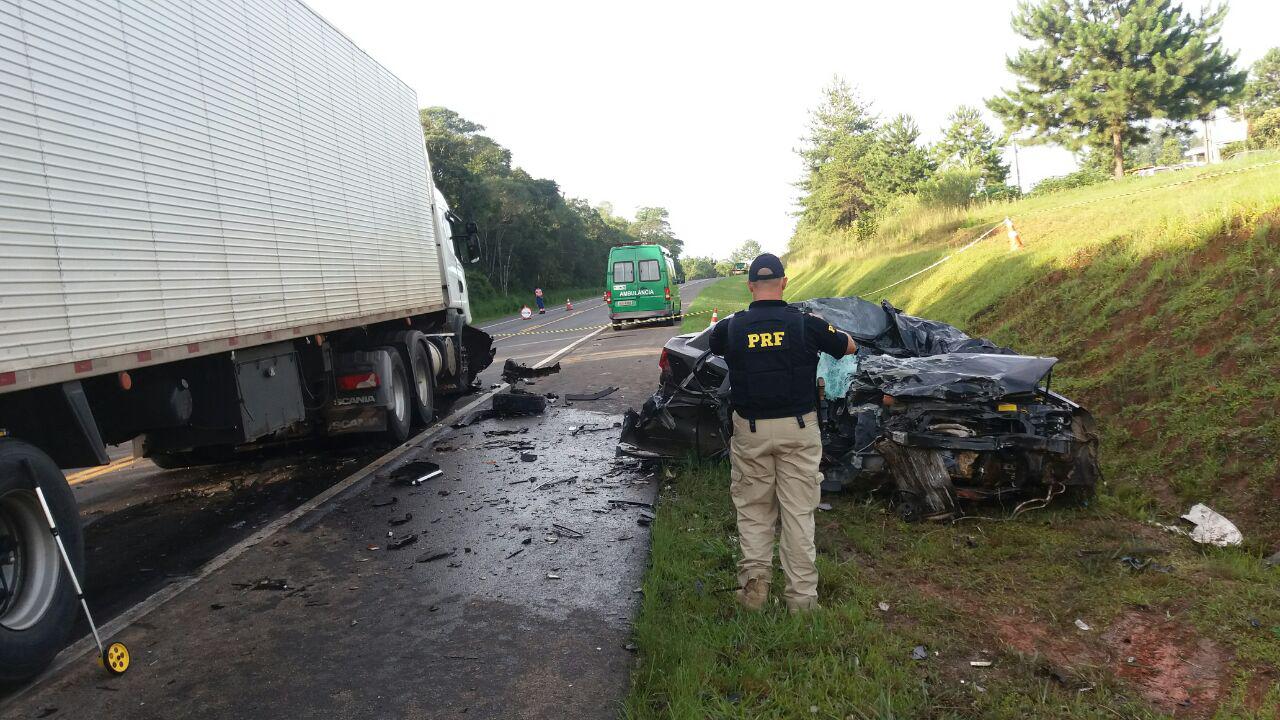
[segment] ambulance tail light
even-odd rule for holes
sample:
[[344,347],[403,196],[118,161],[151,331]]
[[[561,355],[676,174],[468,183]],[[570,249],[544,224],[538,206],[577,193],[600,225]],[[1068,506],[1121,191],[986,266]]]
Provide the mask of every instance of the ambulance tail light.
[[611,301],[611,292],[607,290],[603,292],[603,302],[608,305]]
[[666,302],[672,299],[671,289],[669,285],[664,287],[664,293]]

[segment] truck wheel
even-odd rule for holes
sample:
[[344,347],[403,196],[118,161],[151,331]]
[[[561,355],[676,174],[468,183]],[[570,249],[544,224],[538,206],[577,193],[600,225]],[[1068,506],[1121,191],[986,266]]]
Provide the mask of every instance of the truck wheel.
[[30,444],[9,438],[0,438],[0,682],[16,682],[30,678],[43,669],[63,647],[75,622],[76,596],[34,490],[31,473],[37,475],[77,575],[84,578],[83,541],[75,498],[62,473],[48,456]]
[[409,436],[412,418],[412,391],[404,364],[399,353],[393,348],[384,348],[391,358],[391,372],[389,392],[391,401],[386,411],[387,416],[385,438],[393,444],[403,443]]
[[405,330],[384,334],[380,339],[401,358],[410,378],[412,414],[411,421],[424,426],[430,423],[434,414],[434,378],[429,351],[425,345],[427,341],[423,334],[416,330]]
[[413,379],[413,412],[414,418],[419,425],[424,426],[429,425],[434,418],[434,374],[426,339],[420,336],[409,346],[410,368]]

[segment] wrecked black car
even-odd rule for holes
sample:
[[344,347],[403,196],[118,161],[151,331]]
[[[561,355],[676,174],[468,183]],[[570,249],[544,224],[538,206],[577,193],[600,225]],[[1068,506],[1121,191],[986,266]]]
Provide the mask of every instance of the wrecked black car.
[[[887,302],[878,305],[858,298],[823,298],[797,303],[855,338],[859,352],[838,361],[823,355],[814,381],[824,449],[822,466],[824,491],[856,490],[888,492],[895,510],[906,520],[955,518],[963,515],[962,502],[993,501],[1018,511],[1030,505],[1041,506],[1057,498],[1079,502],[1091,497],[1100,476],[1096,427],[1089,411],[1050,389],[1055,358],[1022,355],[981,338],[973,338],[953,326],[905,314]],[[639,410],[626,413],[620,447],[623,452],[650,457],[719,456],[726,454],[730,432],[727,368],[722,358],[709,352],[709,331],[672,337],[660,354],[660,388]]]

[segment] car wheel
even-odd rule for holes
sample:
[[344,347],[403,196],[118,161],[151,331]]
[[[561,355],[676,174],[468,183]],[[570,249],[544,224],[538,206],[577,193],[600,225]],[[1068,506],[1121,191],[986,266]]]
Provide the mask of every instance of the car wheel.
[[391,372],[389,392],[391,401],[386,409],[386,424],[385,437],[391,444],[401,444],[408,438],[412,422],[412,392],[404,364],[399,353],[393,348],[384,348],[391,356]]
[[10,438],[0,438],[0,681],[15,682],[30,678],[43,669],[63,647],[75,622],[76,596],[38,500],[31,475],[35,475],[43,491],[76,574],[83,578],[83,540],[75,499],[62,473],[49,457],[32,445]]

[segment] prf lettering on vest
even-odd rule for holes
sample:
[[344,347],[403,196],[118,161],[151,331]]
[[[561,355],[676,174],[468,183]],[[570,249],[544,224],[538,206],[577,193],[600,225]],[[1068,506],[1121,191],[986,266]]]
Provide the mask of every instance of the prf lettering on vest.
[[747,333],[748,348],[754,348],[759,347],[763,348],[770,347],[780,347],[786,331],[779,331],[770,333]]

